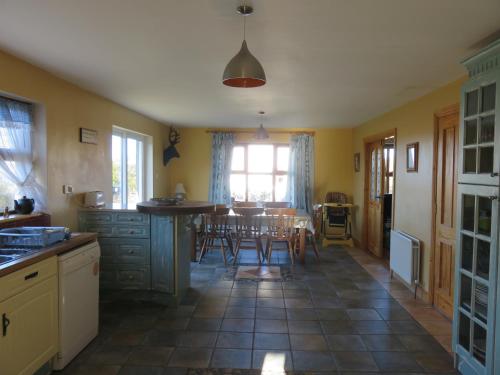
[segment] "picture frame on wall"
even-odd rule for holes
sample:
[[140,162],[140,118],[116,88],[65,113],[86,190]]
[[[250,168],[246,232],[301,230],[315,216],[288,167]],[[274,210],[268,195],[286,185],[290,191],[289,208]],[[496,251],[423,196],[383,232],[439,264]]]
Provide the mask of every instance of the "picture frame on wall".
[[356,172],[360,172],[360,153],[355,153],[354,156],[354,171]]
[[419,147],[419,143],[418,142],[414,142],[414,143],[407,144],[406,149],[406,160],[407,172],[418,172]]

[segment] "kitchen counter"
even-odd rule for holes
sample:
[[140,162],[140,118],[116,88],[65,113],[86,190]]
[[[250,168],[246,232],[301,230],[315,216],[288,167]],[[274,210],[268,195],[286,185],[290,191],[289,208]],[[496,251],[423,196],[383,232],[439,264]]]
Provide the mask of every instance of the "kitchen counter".
[[71,239],[63,241],[51,246],[45,248],[37,249],[31,254],[27,256],[18,258],[12,261],[0,265],[0,277],[4,276],[45,259],[53,256],[62,254],[82,245],[88,243],[97,239],[97,233],[72,233]]

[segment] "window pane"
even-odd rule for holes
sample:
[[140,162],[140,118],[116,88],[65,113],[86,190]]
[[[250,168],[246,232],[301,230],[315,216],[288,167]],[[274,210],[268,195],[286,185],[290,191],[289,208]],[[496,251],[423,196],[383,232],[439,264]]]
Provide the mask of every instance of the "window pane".
[[275,201],[280,202],[286,201],[286,195],[287,175],[277,175],[275,179]]
[[472,272],[473,255],[473,247],[474,239],[471,237],[466,235],[462,235],[462,263],[461,267],[466,270],[470,272]]
[[491,236],[491,229],[492,207],[492,202],[489,198],[483,197],[478,197],[478,219],[477,232],[483,235],[487,236]]
[[480,141],[480,143],[485,143],[492,142],[494,141],[495,121],[495,116],[491,115],[492,116],[488,116],[481,119]]
[[464,314],[460,312],[459,325],[459,345],[460,345],[468,351],[470,347],[470,321],[468,317]]
[[17,186],[6,178],[0,173],[0,208],[3,212],[4,207],[9,207],[9,210],[13,210],[14,206],[14,199],[16,198],[17,190]]
[[128,138],[127,141],[127,208],[131,209],[135,209],[137,204],[142,200],[139,193],[139,181],[140,173],[139,169],[140,167],[139,152],[140,142],[132,138]]
[[288,171],[289,161],[289,147],[277,147],[277,170],[280,171]]
[[122,144],[122,138],[114,134],[112,137],[112,188],[113,208],[121,208],[121,186],[122,188],[121,179],[121,172],[122,164],[121,160]]
[[474,324],[473,335],[473,355],[481,364],[485,365],[486,350],[487,336],[486,330],[477,324]]
[[476,173],[476,156],[477,152],[476,148],[466,148],[468,149],[464,149],[464,173]]
[[248,201],[272,201],[272,175],[248,175]]
[[474,227],[475,221],[474,223],[475,215],[475,197],[472,195],[463,195],[463,207],[462,218],[463,222],[462,224],[462,228],[471,232],[474,232]]
[[245,201],[246,181],[245,175],[243,174],[232,174],[230,177],[230,183],[231,197],[235,199],[233,200],[240,201]]
[[231,167],[233,171],[243,171],[245,168],[244,151],[244,147],[242,146],[237,146],[233,148],[232,162],[232,166]]
[[477,239],[477,247],[476,274],[484,279],[489,280],[489,276],[490,254],[490,243],[482,240]]
[[464,143],[465,145],[469,145],[476,144],[477,142],[477,121],[478,120],[474,119],[473,120],[469,120],[465,122],[465,132]]
[[248,145],[248,171],[255,173],[271,173],[273,169],[273,145]]

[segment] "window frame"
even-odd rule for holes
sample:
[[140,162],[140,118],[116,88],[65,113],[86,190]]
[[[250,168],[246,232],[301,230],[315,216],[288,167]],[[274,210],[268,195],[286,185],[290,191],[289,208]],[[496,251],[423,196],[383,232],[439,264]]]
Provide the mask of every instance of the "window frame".
[[[233,170],[231,166],[230,174],[243,175],[245,176],[245,202],[248,202],[248,186],[249,188],[248,179],[249,175],[268,175],[272,176],[272,201],[269,202],[276,202],[276,176],[287,176],[289,179],[289,171],[278,170],[277,165],[277,158],[278,148],[283,147],[287,147],[289,150],[290,146],[288,143],[279,143],[275,142],[271,143],[261,143],[243,142],[239,142],[233,145],[233,152],[235,147],[244,147],[244,170]],[[248,168],[249,164],[248,151],[248,146],[252,145],[260,145],[273,146],[273,168],[271,172],[250,172]]]
[[[127,167],[128,155],[127,144],[128,139],[134,139],[140,146],[140,150],[137,150],[136,161],[138,179],[137,180],[138,184],[137,188],[139,201],[145,201],[149,190],[147,175],[149,171],[148,166],[148,160],[149,158],[148,151],[151,141],[147,138],[151,138],[144,134],[117,126],[112,126],[112,137],[117,136],[121,138],[121,148],[120,155],[121,159],[120,178],[121,182],[120,187],[120,207],[116,209],[129,209],[128,204],[128,174]],[[112,206],[115,204],[112,200]]]

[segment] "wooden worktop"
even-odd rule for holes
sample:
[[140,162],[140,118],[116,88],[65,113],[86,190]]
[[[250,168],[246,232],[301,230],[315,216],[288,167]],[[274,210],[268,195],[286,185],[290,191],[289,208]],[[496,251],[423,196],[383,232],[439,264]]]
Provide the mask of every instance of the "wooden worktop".
[[30,265],[41,261],[42,260],[53,256],[62,254],[82,245],[97,240],[97,233],[72,233],[71,239],[63,241],[49,247],[38,249],[28,256],[18,258],[12,261],[0,265],[0,277],[4,276]]
[[206,213],[214,212],[215,208],[215,204],[209,202],[195,201],[183,201],[179,202],[175,205],[167,205],[153,201],[145,201],[137,204],[137,210],[142,213],[161,215],[171,216],[184,215],[188,215]]

